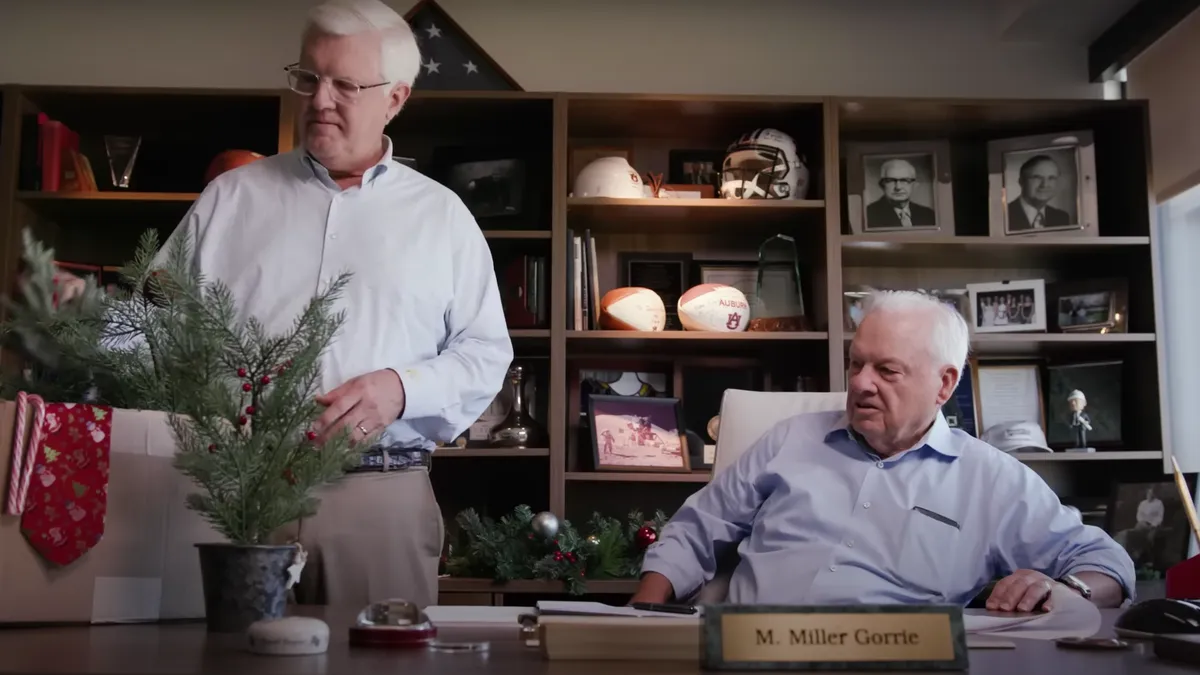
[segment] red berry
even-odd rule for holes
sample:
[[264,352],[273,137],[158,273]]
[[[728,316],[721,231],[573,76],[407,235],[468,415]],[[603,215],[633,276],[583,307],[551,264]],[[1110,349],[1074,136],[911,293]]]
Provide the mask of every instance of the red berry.
[[254,415],[255,413],[255,407],[253,406],[248,406],[245,410],[246,414],[249,415]]
[[252,391],[252,385],[249,383],[244,383],[242,386],[243,391],[248,392]]
[[310,430],[306,432],[306,436],[309,441],[314,441],[317,437],[317,436],[316,432]]
[[238,377],[245,377],[247,376],[247,372],[245,368],[238,368],[237,373]]
[[566,555],[567,560],[572,563],[576,562],[576,557],[574,553],[570,552],[569,551]]
[[553,556],[554,560],[557,561],[561,561],[563,560],[563,556],[562,552],[558,551],[556,551]]
[[245,425],[248,421],[248,419],[244,416],[240,416],[238,420],[239,425]]
[[264,375],[261,379],[261,383],[264,385],[270,384],[271,380],[270,376]]

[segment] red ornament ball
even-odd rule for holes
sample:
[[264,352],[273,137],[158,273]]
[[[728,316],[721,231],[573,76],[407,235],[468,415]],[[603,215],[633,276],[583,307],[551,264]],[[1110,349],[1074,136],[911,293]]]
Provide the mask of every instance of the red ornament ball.
[[245,413],[248,415],[253,415],[255,414],[255,410],[254,406],[247,406],[246,410],[245,408]]
[[658,534],[654,529],[648,526],[642,526],[636,533],[635,538],[635,542],[638,548],[643,551],[647,549],[652,544],[656,542]]
[[270,376],[264,375],[261,379],[261,384],[266,385],[270,384],[271,380]]
[[244,392],[249,392],[253,389],[251,384],[247,382],[242,385],[242,388]]
[[238,368],[237,373],[238,377],[243,377],[243,378],[247,376],[247,372],[245,368]]
[[248,421],[248,419],[244,416],[240,416],[238,420],[239,425],[245,425]]
[[317,436],[316,432],[310,430],[306,432],[306,436],[309,441],[314,441],[317,437]]

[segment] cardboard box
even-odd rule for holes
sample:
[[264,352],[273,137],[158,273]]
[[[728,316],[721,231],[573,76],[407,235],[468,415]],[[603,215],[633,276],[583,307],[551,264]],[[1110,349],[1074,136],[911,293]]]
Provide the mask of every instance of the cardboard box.
[[[186,508],[185,495],[195,489],[194,483],[172,466],[176,446],[165,413],[117,409],[113,411],[106,523],[100,543],[69,566],[61,568],[42,559],[20,531],[20,516],[0,514],[0,623],[112,623],[204,618],[204,608],[198,554],[194,543],[224,541],[201,516]],[[14,401],[0,401],[0,488],[7,500],[17,405]],[[32,424],[32,405],[27,411],[26,436]]]

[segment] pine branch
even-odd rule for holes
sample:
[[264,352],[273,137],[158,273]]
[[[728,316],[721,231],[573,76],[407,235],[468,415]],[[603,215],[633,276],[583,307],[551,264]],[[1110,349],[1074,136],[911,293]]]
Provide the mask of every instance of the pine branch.
[[639,577],[643,554],[636,545],[636,531],[645,526],[653,527],[657,533],[668,519],[660,510],[649,523],[635,510],[625,522],[595,513],[587,525],[587,534],[580,532],[567,520],[560,521],[557,536],[550,540],[541,539],[532,530],[533,511],[523,504],[497,521],[482,517],[472,508],[459,513],[455,520],[459,530],[459,540],[451,546],[445,568],[447,573],[456,577],[488,578],[499,583],[521,579],[559,580],[570,594],[586,593],[588,579],[623,579]]

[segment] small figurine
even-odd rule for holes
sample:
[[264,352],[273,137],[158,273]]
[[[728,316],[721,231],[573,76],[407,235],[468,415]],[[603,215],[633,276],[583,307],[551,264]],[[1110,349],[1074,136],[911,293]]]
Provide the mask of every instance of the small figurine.
[[1087,445],[1087,432],[1092,430],[1089,416],[1084,411],[1087,405],[1086,396],[1079,390],[1072,390],[1067,399],[1069,407],[1072,412],[1071,426],[1074,430],[1076,438],[1076,444],[1072,451],[1092,451]]

